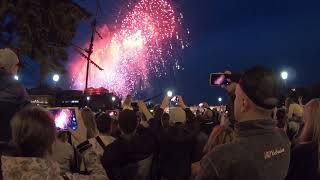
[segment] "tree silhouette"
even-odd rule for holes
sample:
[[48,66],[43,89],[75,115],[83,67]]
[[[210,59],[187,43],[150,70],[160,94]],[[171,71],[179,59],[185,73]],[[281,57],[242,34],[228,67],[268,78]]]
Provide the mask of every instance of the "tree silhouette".
[[40,64],[40,72],[41,80],[42,82],[49,72],[52,71],[63,73],[65,72],[63,62],[67,61],[68,55],[66,50],[76,33],[77,26],[81,20],[90,17],[90,13],[71,0],[0,0],[0,45],[14,49],[20,55],[26,55],[36,62]]

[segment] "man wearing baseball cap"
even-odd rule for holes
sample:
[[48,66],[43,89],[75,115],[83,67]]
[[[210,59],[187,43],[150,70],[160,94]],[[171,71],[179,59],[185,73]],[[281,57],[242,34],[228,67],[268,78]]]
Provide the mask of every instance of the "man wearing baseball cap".
[[273,72],[266,67],[257,66],[248,70],[242,75],[241,79],[237,85],[235,93],[236,97],[234,103],[234,114],[237,122],[235,126],[235,139],[232,143],[219,146],[214,149],[205,156],[201,161],[201,169],[196,179],[199,180],[225,180],[229,179],[238,180],[281,180],[285,179],[289,165],[290,151],[290,142],[284,133],[276,131],[276,123],[272,121],[271,114],[274,107],[278,104],[279,88],[277,79]]
[[0,141],[9,141],[11,136],[10,127],[10,120],[14,113],[19,110],[20,106],[27,104],[29,100],[27,93],[25,89],[18,81],[14,79],[14,76],[17,75],[18,71],[20,65],[18,57],[11,49],[5,48],[0,50],[0,107]]

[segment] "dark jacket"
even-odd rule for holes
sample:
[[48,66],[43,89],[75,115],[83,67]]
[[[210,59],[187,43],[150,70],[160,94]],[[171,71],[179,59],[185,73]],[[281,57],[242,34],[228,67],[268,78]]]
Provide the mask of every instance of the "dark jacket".
[[154,139],[151,134],[146,130],[142,134],[141,129],[138,135],[138,133],[130,139],[126,139],[121,137],[110,144],[106,147],[102,159],[102,163],[108,175],[111,180],[124,180],[135,179],[132,177],[136,177],[138,169],[138,162],[147,159],[152,156],[155,151],[155,143]]
[[160,136],[159,143],[159,153],[160,157],[159,161],[160,169],[160,175],[165,178],[171,180],[184,180],[189,178],[191,173],[191,164],[197,159],[196,142],[197,142],[196,137],[197,134],[189,131],[182,126],[175,126],[177,127],[172,127],[166,130],[163,130]]
[[309,143],[305,144],[298,144],[294,146],[291,152],[290,164],[287,177],[286,180],[300,180],[304,179],[309,180],[319,180],[320,178],[320,172],[318,172],[319,168],[319,149],[318,144],[314,143]]
[[281,133],[275,129],[276,125],[273,121],[268,119],[269,120],[257,120],[238,123],[235,127],[235,132],[236,136],[234,142],[218,146],[215,148],[201,160],[201,170],[196,180],[274,180],[281,180],[285,179],[289,165],[290,155],[290,142],[284,133]]
[[0,69],[0,123],[0,141],[9,141],[11,138],[11,134],[10,121],[14,114],[19,110],[25,105],[29,103],[29,99],[25,89],[19,82],[15,81],[11,75],[7,73],[2,69]]

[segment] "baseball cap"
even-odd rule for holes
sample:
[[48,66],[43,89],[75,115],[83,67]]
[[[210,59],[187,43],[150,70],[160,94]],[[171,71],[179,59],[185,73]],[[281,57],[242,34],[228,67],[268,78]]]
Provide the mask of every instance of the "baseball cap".
[[279,102],[280,90],[279,82],[272,70],[262,66],[255,66],[251,68],[244,72],[239,82],[239,85],[243,91],[250,99],[253,103],[262,108],[267,109],[272,109],[277,106],[278,102]]
[[6,70],[8,70],[15,65],[18,65],[19,64],[19,60],[18,57],[15,52],[8,48],[2,48],[4,49],[0,49],[0,68],[2,68]]
[[185,123],[186,121],[186,114],[184,110],[180,107],[172,107],[174,108],[170,108],[169,113],[170,118],[169,122],[172,123]]

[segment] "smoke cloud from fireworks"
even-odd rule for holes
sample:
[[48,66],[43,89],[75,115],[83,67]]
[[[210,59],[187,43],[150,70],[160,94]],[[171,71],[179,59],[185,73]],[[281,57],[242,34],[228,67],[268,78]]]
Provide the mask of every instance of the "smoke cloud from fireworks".
[[[184,49],[185,45],[179,33],[182,15],[176,13],[168,0],[141,0],[136,3],[129,3],[126,13],[116,26],[115,31],[111,33],[106,24],[100,27],[99,26],[98,31],[104,39],[95,38],[94,47],[94,51],[90,58],[105,70],[101,71],[91,65],[89,73],[89,87],[104,87],[120,96],[124,96],[135,92],[138,86],[144,86],[138,88],[147,88],[150,74],[160,77],[165,74],[167,67],[174,64],[176,68],[180,68],[178,61],[174,56],[178,47]],[[74,88],[80,89],[84,89],[85,84],[86,62],[81,56],[76,55],[70,65],[71,73],[71,80]]]

